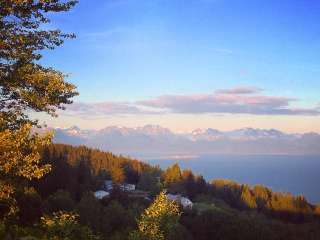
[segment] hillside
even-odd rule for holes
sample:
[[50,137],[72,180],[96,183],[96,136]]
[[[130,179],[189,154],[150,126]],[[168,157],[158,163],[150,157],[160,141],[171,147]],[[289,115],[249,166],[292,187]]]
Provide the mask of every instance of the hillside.
[[[181,171],[178,165],[173,165],[164,171],[136,160],[89,148],[83,146],[77,147],[59,144],[50,146],[42,151],[43,162],[52,164],[52,171],[39,181],[33,181],[27,194],[18,198],[19,211],[19,225],[25,226],[24,232],[30,233],[29,228],[39,222],[41,216],[51,214],[58,211],[76,212],[79,216],[80,224],[87,226],[101,239],[127,239],[131,232],[137,228],[136,219],[140,219],[140,215],[152,202],[154,197],[163,189],[173,194],[180,194],[190,199],[193,203],[192,209],[181,209],[182,213],[173,239],[198,239],[203,240],[216,238],[221,239],[251,239],[320,239],[320,225],[319,221],[320,207],[311,204],[302,196],[296,196],[286,193],[277,193],[263,186],[252,186],[219,179],[207,182],[200,176],[195,175],[189,170]],[[111,191],[109,196],[99,200],[94,197],[93,192],[104,188],[104,180],[111,180],[115,183],[135,184],[138,195],[124,191],[116,187]]]

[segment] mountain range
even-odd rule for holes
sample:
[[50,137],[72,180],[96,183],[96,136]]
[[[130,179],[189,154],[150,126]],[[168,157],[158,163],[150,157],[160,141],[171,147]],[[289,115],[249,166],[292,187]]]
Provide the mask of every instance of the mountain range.
[[146,125],[146,126],[134,128],[114,126],[110,126],[99,130],[85,130],[75,126],[68,128],[50,128],[55,131],[54,142],[75,145],[84,145],[119,154],[127,155],[140,158],[165,158],[169,157],[186,158],[200,155],[213,154],[272,154],[277,155],[282,154],[293,155],[320,154],[320,134],[316,133],[293,134],[287,133],[274,129],[263,129],[245,128],[229,131],[220,131],[212,128],[204,129],[196,129],[187,133],[175,133],[166,128],[156,125]]

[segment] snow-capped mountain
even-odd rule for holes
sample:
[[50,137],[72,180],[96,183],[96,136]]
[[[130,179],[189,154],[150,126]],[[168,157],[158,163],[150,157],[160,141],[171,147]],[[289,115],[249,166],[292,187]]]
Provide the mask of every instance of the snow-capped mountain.
[[147,125],[142,127],[133,128],[117,126],[111,126],[98,130],[84,130],[75,126],[68,128],[56,128],[54,140],[57,143],[63,143],[77,145],[84,145],[118,153],[139,157],[143,156],[186,155],[217,154],[320,154],[320,135],[316,133],[294,134],[285,133],[275,129],[262,129],[246,128],[229,131],[220,131],[212,128],[206,129],[196,129],[188,133],[178,134],[173,132],[166,128],[156,125]]
[[294,134],[287,134],[275,129],[264,129],[244,128],[231,131],[222,132],[218,130],[210,128],[207,129],[197,129],[191,132],[190,137],[192,139],[196,141],[199,140],[216,141],[214,140],[224,139],[241,140],[245,141],[250,140],[254,140],[268,138],[272,138],[277,139],[294,137],[300,135]]
[[141,132],[142,134],[151,135],[171,135],[173,134],[169,129],[161,127],[162,126],[156,125],[145,125],[145,126],[137,128],[135,129]]
[[210,128],[206,129],[202,129],[198,128],[198,129],[193,130],[190,135],[189,138],[194,141],[201,141],[199,140],[206,141],[213,141],[223,137],[223,133],[218,130]]
[[260,129],[246,128],[242,128],[244,129],[240,129],[232,131],[226,133],[226,136],[231,139],[246,140],[252,140],[266,138],[271,138],[278,139],[288,137],[288,134],[282,132],[274,129]]

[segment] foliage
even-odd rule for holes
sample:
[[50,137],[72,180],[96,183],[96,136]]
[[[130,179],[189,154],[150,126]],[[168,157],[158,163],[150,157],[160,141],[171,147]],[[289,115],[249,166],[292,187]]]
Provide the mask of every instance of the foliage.
[[[34,184],[36,188],[43,197],[46,197],[60,189],[68,191],[73,199],[79,201],[84,193],[93,190],[99,189],[103,183],[114,169],[118,169],[131,168],[130,172],[126,171],[123,171],[122,179],[126,179],[133,174],[138,176],[139,179],[142,172],[152,171],[153,167],[149,165],[139,161],[121,156],[117,156],[111,153],[89,148],[82,146],[76,147],[60,144],[53,144],[46,147],[41,151],[41,157],[43,161],[52,166],[52,171]],[[104,175],[106,179],[100,179]]]
[[78,223],[78,215],[72,212],[66,212],[60,211],[50,215],[46,215],[42,217],[40,223],[32,226],[25,226],[21,225],[13,224],[6,226],[0,222],[0,235],[1,239],[6,239],[11,240],[15,239],[46,240],[98,240],[101,238],[96,235],[86,226]]
[[66,191],[62,190],[58,190],[58,191],[49,196],[47,200],[46,200],[44,204],[45,212],[47,213],[51,213],[59,211],[70,211],[74,210],[75,204],[74,200],[71,197],[70,193]]
[[199,240],[221,239],[226,240],[239,240],[243,239],[250,240],[254,240],[258,239],[265,240],[280,240],[285,239],[296,240],[305,239],[307,240],[320,239],[319,223],[305,224],[297,224],[285,223],[271,219],[261,215],[246,211],[231,211],[227,208],[219,209],[221,208],[216,206],[206,210],[205,209],[199,214],[197,211],[187,212],[181,216],[181,224],[186,227],[193,238]]
[[294,222],[302,222],[311,221],[314,217],[318,218],[319,216],[316,210],[316,207],[309,203],[307,201],[303,196],[298,196],[296,197],[289,193],[273,192],[269,189],[260,185],[255,186],[252,188],[245,184],[241,184],[228,180],[217,179],[211,182],[211,191],[213,195],[224,200],[233,207],[241,210],[248,209],[253,209],[283,220]]
[[97,199],[90,193],[85,193],[78,204],[76,208],[77,212],[80,216],[80,223],[90,226],[94,231],[99,232],[101,229],[101,220],[103,211],[103,207]]
[[83,240],[98,240],[99,238],[92,233],[88,227],[82,226],[78,223],[78,215],[73,213],[65,212],[60,211],[60,212],[55,213],[51,216],[45,216],[41,218],[41,225],[44,230],[45,235],[42,239],[57,240]]
[[39,221],[43,213],[42,210],[42,206],[43,202],[41,196],[36,192],[34,188],[30,187],[30,188],[25,187],[22,191],[17,192],[17,202],[19,210],[18,214],[17,215],[19,222],[19,224],[26,226],[31,226]]
[[50,170],[50,165],[40,165],[39,149],[51,141],[51,135],[40,136],[31,132],[31,127],[37,124],[36,120],[30,118],[29,114],[33,111],[44,112],[56,117],[56,109],[64,109],[63,104],[71,104],[71,98],[76,95],[75,86],[64,81],[65,75],[52,68],[42,66],[39,62],[42,56],[40,50],[52,49],[62,44],[65,38],[72,38],[73,34],[64,34],[59,30],[45,30],[44,25],[50,21],[47,17],[49,12],[60,12],[67,11],[77,2],[73,0],[68,1],[50,0],[46,1],[40,0],[29,1],[9,0],[0,0],[0,7],[0,198],[1,218],[14,215],[18,210],[14,194],[20,186],[23,187],[27,181],[40,178]]
[[167,168],[163,175],[164,175],[164,182],[165,186],[169,186],[171,184],[179,183],[181,180],[182,179],[181,172],[179,165],[177,163],[173,165],[172,166]]
[[42,137],[35,134],[30,136],[31,124],[26,124],[17,130],[13,130],[7,129],[3,131],[0,131],[0,198],[2,205],[1,211],[3,216],[7,216],[16,213],[17,209],[16,201],[14,197],[14,194],[17,188],[22,187],[21,183],[26,180],[39,179],[50,170],[50,165],[46,164],[41,164],[39,150],[40,148],[49,144],[50,142],[50,135]]
[[241,200],[244,204],[244,206],[252,209],[257,208],[256,198],[251,190],[248,185],[243,185],[241,192],[241,197],[240,195]]
[[118,201],[111,201],[103,210],[102,223],[102,227],[101,232],[106,236],[120,235],[118,234],[121,233],[125,233],[127,236],[129,230],[135,223],[134,219],[130,214],[130,212],[125,209]]
[[111,177],[113,181],[113,182],[117,183],[121,183],[124,182],[125,178],[124,172],[122,168],[118,167],[120,168],[112,168],[111,171]]
[[42,56],[39,50],[49,49],[53,49],[57,46],[61,45],[66,38],[72,38],[73,34],[64,34],[59,30],[45,30],[42,26],[50,21],[46,16],[50,12],[58,12],[67,11],[77,2],[72,0],[62,2],[55,0],[42,1],[42,0],[29,1],[8,0],[0,1],[0,55],[1,59],[0,64],[0,117],[3,121],[2,130],[9,128],[19,129],[23,124],[27,122],[35,124],[37,122],[30,120],[25,110],[43,111],[55,116],[55,108],[63,108],[62,104],[66,104],[71,103],[70,98],[78,94],[74,91],[75,86],[64,81],[64,75],[59,71],[40,65],[38,61]]
[[[116,238],[120,236],[127,235],[135,226],[135,217],[132,212],[133,209],[127,204],[128,208],[122,205],[118,199],[113,199],[107,202],[103,201],[99,201],[90,193],[88,193],[83,196],[81,200],[77,206],[77,211],[80,216],[80,223],[84,225],[88,225],[93,231],[100,234],[107,239],[112,238]],[[135,209],[139,207],[135,205]]]
[[141,174],[140,179],[137,186],[139,189],[150,192],[152,196],[154,196],[160,193],[162,186],[161,181],[160,183],[161,170],[156,168],[144,172]]
[[[194,175],[190,170],[181,171],[181,178],[178,183],[172,182],[171,185],[178,186],[179,191],[192,199],[194,206],[192,210],[187,210],[166,220],[160,221],[166,213],[170,215],[172,211],[163,212],[155,202],[148,207],[150,202],[142,198],[133,197],[115,187],[108,198],[97,200],[91,192],[101,188],[105,179],[110,179],[110,170],[115,167],[124,169],[125,179],[138,180],[138,189],[143,186],[152,188],[152,184],[148,184],[148,180],[162,185],[163,183],[159,177],[163,174],[162,170],[131,159],[83,147],[73,147],[59,144],[45,147],[41,152],[41,158],[48,164],[52,164],[52,171],[38,181],[34,181],[33,185],[39,193],[41,197],[31,188],[23,188],[22,193],[17,195],[20,211],[19,215],[21,219],[17,222],[12,222],[9,227],[11,235],[20,237],[34,236],[39,239],[48,238],[47,229],[36,225],[43,211],[51,217],[53,211],[75,211],[79,216],[79,229],[87,229],[82,233],[73,232],[73,236],[84,235],[85,237],[89,226],[94,235],[98,235],[103,239],[131,239],[150,239],[149,233],[152,229],[158,236],[150,235],[155,239],[162,238],[170,240],[213,239],[267,239],[318,239],[320,235],[319,226],[315,218],[300,217],[307,216],[304,211],[316,211],[316,207],[308,203],[303,196],[294,197],[289,194],[273,192],[269,189],[260,185],[252,187],[227,180],[215,180],[210,184],[206,183],[202,177]],[[60,231],[66,233],[72,229],[72,225],[68,225]],[[284,209],[294,211],[296,215],[286,215]],[[144,234],[140,230],[142,223],[146,226],[152,226],[144,228]],[[257,204],[255,208],[250,207],[250,201]],[[286,219],[285,223],[274,219]],[[158,212],[155,217],[151,212]]]
[[158,240],[162,240],[169,239],[170,236],[175,230],[178,226],[178,222],[181,215],[178,204],[173,201],[168,200],[165,194],[165,192],[161,192],[156,198],[150,207],[147,208],[142,215],[138,223],[138,231],[133,232],[131,235],[131,239],[139,239]]

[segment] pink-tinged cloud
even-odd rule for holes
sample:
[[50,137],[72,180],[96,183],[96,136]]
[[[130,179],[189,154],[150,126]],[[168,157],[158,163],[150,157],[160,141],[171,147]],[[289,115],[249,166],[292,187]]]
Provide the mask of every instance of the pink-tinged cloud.
[[221,89],[217,91],[216,92],[216,93],[225,94],[256,94],[262,91],[262,89],[254,87],[234,87],[236,88],[226,89]]
[[143,112],[137,107],[129,103],[123,102],[109,102],[89,103],[76,102],[72,104],[67,106],[66,113],[72,115],[81,115],[91,117],[89,116],[106,115],[127,114],[139,114]]
[[268,96],[261,94],[262,89],[251,87],[237,87],[237,88],[217,90],[216,92],[210,94],[178,95],[165,95],[143,101],[131,102],[111,102],[113,101],[94,103],[83,103],[77,102],[67,106],[67,110],[63,113],[78,116],[89,118],[100,116],[113,115],[136,115],[143,114],[147,115],[156,114],[165,114],[172,113],[191,114],[214,113],[241,114],[264,115],[320,115],[320,110],[319,106],[312,108],[297,108],[291,107],[292,103],[299,100],[294,98],[274,96]]
[[152,99],[138,102],[141,105],[156,108],[166,109],[171,112],[176,113],[188,113],[192,114],[201,113],[219,113],[242,114],[267,115],[320,115],[319,109],[313,108],[307,109],[290,107],[290,103],[298,100],[293,98],[260,95],[254,94],[262,90],[245,88],[235,88],[228,90],[218,90],[212,94],[192,95],[165,95]]

